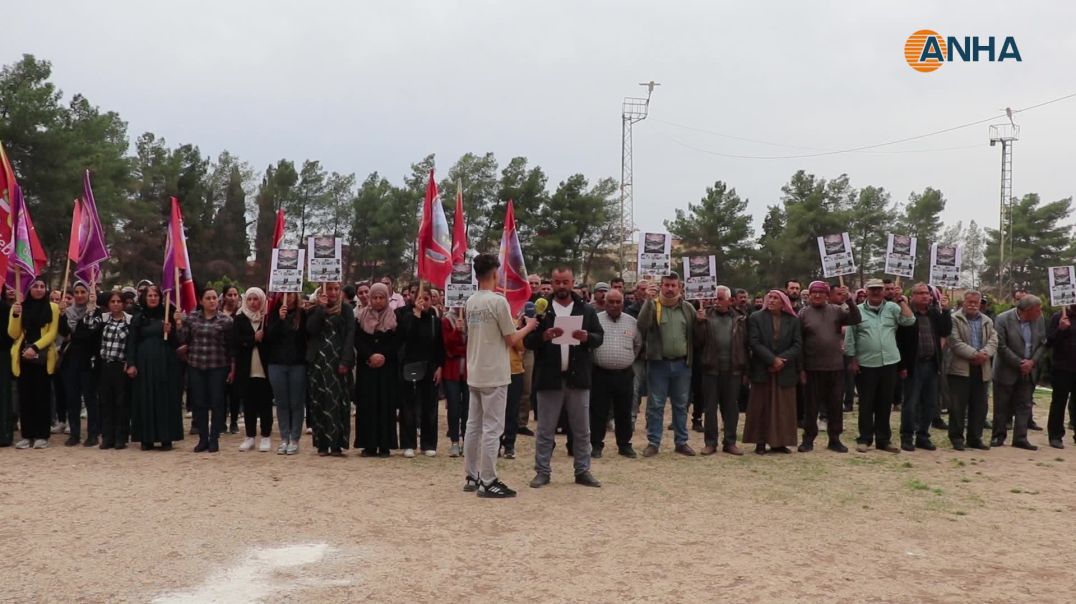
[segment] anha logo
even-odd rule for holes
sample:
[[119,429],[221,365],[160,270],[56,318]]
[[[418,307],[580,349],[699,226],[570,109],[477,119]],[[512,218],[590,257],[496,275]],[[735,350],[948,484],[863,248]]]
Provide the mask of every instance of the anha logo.
[[975,36],[943,36],[934,30],[922,29],[909,36],[904,46],[905,58],[909,66],[920,72],[931,72],[937,70],[944,63],[957,61],[966,62],[1001,62],[1008,60],[1023,61],[1014,38],[1010,35],[1002,39],[992,36],[985,37]]

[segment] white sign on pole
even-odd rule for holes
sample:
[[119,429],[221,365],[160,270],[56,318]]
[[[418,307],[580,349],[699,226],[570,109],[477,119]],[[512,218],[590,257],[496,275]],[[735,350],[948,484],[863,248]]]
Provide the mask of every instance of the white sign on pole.
[[310,281],[315,283],[338,282],[343,280],[342,261],[342,247],[340,238],[326,235],[319,235],[308,238],[307,256],[308,260],[308,277]]
[[934,243],[931,247],[929,278],[929,284],[939,287],[955,288],[959,286],[962,258],[962,251],[960,246],[956,244],[944,244]]
[[269,291],[283,293],[302,292],[303,284],[303,270],[305,262],[305,250],[295,249],[282,249],[278,248],[272,250]]
[[638,278],[656,279],[668,274],[671,270],[671,236],[667,233],[648,233],[642,232],[640,236],[638,248]]
[[917,242],[917,238],[913,236],[889,234],[885,259],[885,273],[909,279],[913,277]]
[[716,261],[714,254],[708,256],[686,256],[682,258],[685,284],[684,293],[684,298],[688,300],[705,299],[712,299],[714,295],[714,290],[717,284]]
[[854,262],[848,233],[826,235],[817,237],[824,277],[830,278],[857,273],[858,270]]
[[445,299],[444,303],[446,308],[463,308],[470,296],[474,294],[477,289],[477,282],[473,274],[471,263],[455,264],[449,280],[446,285],[445,290]]
[[1065,306],[1076,304],[1076,269],[1071,266],[1051,267],[1048,270],[1051,304],[1053,306]]

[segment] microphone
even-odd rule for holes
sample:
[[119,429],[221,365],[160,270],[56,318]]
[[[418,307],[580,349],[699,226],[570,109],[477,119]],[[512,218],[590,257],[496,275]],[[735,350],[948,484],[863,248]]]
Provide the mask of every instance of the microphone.
[[536,306],[533,302],[527,301],[524,306],[524,315],[529,318],[535,317],[536,313]]
[[546,312],[548,308],[549,303],[546,298],[539,298],[537,302],[534,304],[536,313],[538,317],[543,317]]

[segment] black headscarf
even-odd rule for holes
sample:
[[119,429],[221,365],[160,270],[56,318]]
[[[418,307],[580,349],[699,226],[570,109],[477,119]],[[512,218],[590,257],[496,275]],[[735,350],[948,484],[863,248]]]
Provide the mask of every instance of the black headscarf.
[[[21,320],[26,342],[31,343],[41,338],[41,330],[53,321],[52,306],[47,293],[38,300],[29,295],[24,300]],[[39,282],[44,283],[42,279],[35,279],[33,283]]]

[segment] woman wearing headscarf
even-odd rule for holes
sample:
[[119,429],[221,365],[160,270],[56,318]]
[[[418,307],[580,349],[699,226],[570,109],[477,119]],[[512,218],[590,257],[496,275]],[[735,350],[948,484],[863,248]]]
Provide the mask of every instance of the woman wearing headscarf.
[[801,354],[802,338],[799,320],[787,296],[779,290],[772,290],[766,295],[764,310],[751,315],[748,320],[748,333],[751,356],[750,365],[751,394],[745,421],[743,442],[756,444],[756,454],[765,454],[769,444],[771,452],[790,453],[797,440],[796,384],[798,377],[797,360]]
[[84,446],[88,447],[97,446],[101,427],[97,393],[96,375],[93,364],[98,352],[99,335],[85,319],[92,318],[96,311],[94,297],[85,283],[79,281],[73,287],[73,303],[63,309],[58,335],[65,340],[61,356],[60,371],[63,383],[70,436],[65,442],[65,446],[76,446],[80,440],[82,403],[85,402],[87,418]]
[[356,446],[360,448],[363,457],[388,457],[391,450],[398,447],[396,428],[395,410],[399,387],[397,320],[396,314],[389,306],[390,290],[383,283],[374,283],[370,288],[368,304],[360,310],[357,321],[358,325],[355,340],[357,370],[356,409]]
[[176,351],[178,345],[172,313],[165,317],[165,306],[160,288],[156,285],[148,285],[139,301],[141,312],[132,318],[128,339],[127,360],[127,375],[133,380],[131,390],[131,433],[133,442],[140,442],[142,450],[152,450],[158,442],[162,451],[172,450],[173,442],[183,439],[183,419],[182,415],[180,366]]
[[343,456],[343,450],[349,447],[350,415],[349,394],[352,390],[352,371],[355,356],[354,341],[355,323],[353,311],[350,306],[344,302],[339,282],[329,282],[318,293],[315,305],[308,316],[307,325],[308,338],[307,349],[308,390],[310,422],[313,428],[314,444],[320,456],[332,455]]
[[19,421],[23,438],[15,446],[20,449],[47,447],[50,433],[50,398],[49,375],[55,371],[58,353],[53,345],[58,333],[61,320],[59,307],[48,300],[48,290],[43,280],[35,278],[31,285],[29,295],[23,303],[16,302],[10,309],[7,335],[14,340],[11,350],[12,362],[11,369],[17,383],[19,406]]
[[[430,291],[424,290],[416,295],[412,303],[400,310],[397,316],[401,347],[401,368],[404,379],[399,417],[400,447],[404,449],[404,457],[413,457],[417,445],[421,454],[432,457],[436,455],[437,437],[437,417],[438,387],[440,383],[444,352],[441,321],[432,305]],[[421,443],[418,436],[419,423],[421,426]]]
[[287,293],[278,307],[270,310],[266,316],[267,325],[264,346],[267,358],[269,378],[276,406],[278,425],[281,441],[277,454],[297,455],[302,434],[306,403],[307,372],[306,367],[306,315],[299,293]]
[[258,421],[261,425],[261,440],[258,446],[258,451],[267,452],[271,450],[271,436],[273,413],[273,393],[266,373],[267,351],[265,345],[265,326],[266,294],[260,288],[252,287],[245,292],[242,299],[242,306],[235,316],[236,364],[236,378],[232,385],[232,394],[242,402],[245,425],[246,437],[240,446],[239,451],[247,451],[254,447]]

